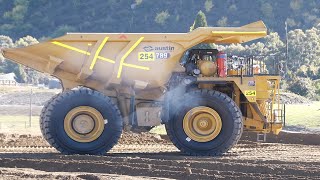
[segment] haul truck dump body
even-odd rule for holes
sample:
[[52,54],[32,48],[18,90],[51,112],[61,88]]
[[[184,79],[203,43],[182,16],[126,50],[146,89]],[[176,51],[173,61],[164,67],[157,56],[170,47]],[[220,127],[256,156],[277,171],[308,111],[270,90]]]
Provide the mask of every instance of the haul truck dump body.
[[266,36],[267,32],[266,28],[261,20],[241,27],[203,27],[187,33],[70,33],[52,40],[23,48],[1,50],[4,57],[39,71],[47,73],[60,79],[65,91],[56,96],[45,106],[40,119],[42,132],[49,143],[63,153],[96,154],[102,154],[112,148],[120,136],[124,124],[134,126],[154,126],[164,122],[169,136],[175,145],[182,151],[189,154],[202,155],[217,155],[225,152],[237,142],[241,135],[243,127],[247,130],[266,133],[271,132],[278,133],[282,126],[279,122],[279,108],[275,108],[275,96],[279,87],[279,76],[260,76],[253,71],[253,60],[235,60],[230,64],[225,54],[216,50],[187,50],[200,43],[214,43],[219,44],[242,43]]
[[[107,86],[110,84],[119,84],[123,81],[134,81],[136,80],[146,82],[149,88],[162,86],[167,82],[170,77],[173,70],[177,65],[183,54],[186,50],[200,43],[215,43],[219,44],[224,43],[241,43],[260,38],[265,36],[267,32],[262,21],[238,28],[199,28],[189,33],[178,33],[164,34],[160,33],[144,34],[139,34],[77,33],[71,33],[61,37],[42,43],[19,49],[4,50],[3,55],[8,58],[39,71],[51,74],[62,80],[74,82],[79,85],[84,85],[96,89],[101,86]],[[64,82],[65,88],[73,88],[71,84],[70,87]]]

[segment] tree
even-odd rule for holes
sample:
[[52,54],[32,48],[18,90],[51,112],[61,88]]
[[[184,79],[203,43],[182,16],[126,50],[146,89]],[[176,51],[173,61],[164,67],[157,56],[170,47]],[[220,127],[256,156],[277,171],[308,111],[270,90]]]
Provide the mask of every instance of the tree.
[[[18,64],[11,61],[7,60],[1,55],[0,54],[0,59],[2,62],[0,65],[0,73],[15,73],[16,78],[17,82],[22,83],[28,82],[32,83],[36,83],[39,76],[39,73],[33,70],[29,71],[33,73],[28,74],[26,73],[25,68],[24,66]],[[39,42],[34,38],[30,36],[28,36],[21,38],[13,43],[12,39],[10,37],[6,36],[0,36],[0,48],[7,48],[22,47],[35,44]]]
[[190,28],[190,32],[191,31],[199,27],[205,27],[209,26],[207,24],[206,15],[200,10],[197,14],[197,15],[193,24]]
[[165,25],[166,22],[170,15],[167,10],[165,11],[163,11],[157,14],[155,18],[155,22],[161,25]]
[[[208,26],[207,23],[206,17],[204,13],[200,10],[197,15],[193,24],[190,28],[190,31],[192,31],[199,27],[206,27]],[[208,44],[203,43],[199,44],[193,47],[195,49],[213,49],[214,45],[212,44]]]
[[299,10],[300,9],[302,4],[303,4],[302,0],[293,0],[291,1],[290,2],[290,8],[295,11]]
[[218,20],[217,25],[221,27],[224,27],[228,25],[228,18],[225,16],[222,17],[222,18]]
[[55,32],[52,33],[52,37],[58,37],[63,35],[68,32],[72,32],[76,31],[76,28],[72,26],[68,25],[62,25],[58,27],[55,31]]
[[248,46],[247,50],[248,54],[253,55],[266,55],[267,51],[268,51],[265,46],[265,44],[261,42],[256,42],[258,43],[254,43],[249,46]]
[[220,46],[219,46],[218,50],[219,49],[227,53],[227,54],[234,55],[244,55],[246,50],[246,48],[240,44],[232,44],[224,47]]
[[139,5],[144,1],[142,0],[135,0],[135,4],[138,5]]
[[278,54],[284,52],[285,44],[281,41],[280,37],[277,32],[272,32],[262,40],[265,45],[265,49],[266,47],[267,52],[264,53],[268,54]]
[[316,93],[319,99],[320,95],[320,79],[314,81],[314,85],[316,89]]
[[320,69],[319,67],[315,66],[313,64],[308,67],[306,72],[307,76],[308,77],[312,79],[313,80],[319,79],[318,78],[318,72]]
[[318,34],[317,36],[317,32],[316,28],[312,28],[305,31],[305,39],[303,45],[304,43],[305,49],[305,58],[303,62],[304,64],[313,65],[311,64],[319,65],[320,63],[320,37]]
[[10,48],[14,46],[14,44],[11,38],[7,36],[0,35],[0,47],[5,48]]
[[308,30],[304,31],[300,29],[293,30],[288,33],[289,43],[289,60],[288,64],[290,69],[295,70],[299,69],[302,65],[306,65],[307,67],[314,66],[319,66],[320,64],[320,37],[316,28],[313,28]]
[[14,2],[14,6],[12,10],[4,13],[4,18],[9,19],[14,21],[18,24],[21,24],[23,21],[28,10],[29,2],[28,0],[15,0]]
[[0,72],[3,73],[7,74],[8,73],[14,73],[16,77],[16,81],[19,83],[23,83],[26,82],[27,78],[27,76],[22,66],[11,61],[7,60],[5,60],[0,67]]
[[296,78],[289,84],[288,89],[288,90],[292,92],[300,95],[303,96],[307,97],[311,99],[315,99],[316,98],[315,94],[316,90],[314,86],[313,87],[313,82],[308,78]]
[[30,36],[26,36],[26,37],[21,38],[15,42],[15,46],[18,47],[23,47],[39,43],[38,40]]
[[20,83],[23,83],[27,82],[27,75],[25,71],[22,66],[23,65],[17,64],[15,64],[13,72],[15,73],[16,77],[16,81]]
[[[14,44],[11,38],[7,36],[0,35],[0,49],[3,48],[10,48],[14,46]],[[0,52],[0,63],[3,63],[5,59]],[[0,68],[0,74],[1,72],[1,66]]]
[[214,6],[212,2],[212,0],[206,0],[204,5],[206,12],[210,12],[211,10]]
[[237,8],[236,4],[233,4],[229,6],[228,10],[231,12],[236,12],[237,10]]
[[[7,36],[0,35],[0,49],[3,48],[10,48],[14,47],[14,44],[11,38]],[[0,52],[0,73],[5,73],[6,71],[6,63],[5,59]],[[11,72],[14,70],[12,69],[11,69],[12,71]]]
[[[307,1],[299,0],[267,1],[268,0],[248,1],[242,1],[230,0],[222,2],[211,0],[205,0],[201,1],[197,0],[159,1],[133,0],[129,1],[121,0],[97,0],[94,2],[81,0],[59,1],[39,0],[35,1],[29,0],[0,0],[0,32],[13,38],[17,39],[27,34],[29,34],[39,39],[42,37],[53,37],[61,35],[67,31],[61,28],[65,25],[72,27],[71,31],[90,32],[163,32],[184,32],[186,28],[191,25],[190,19],[194,19],[194,13],[197,13],[200,9],[205,12],[208,20],[217,23],[220,18],[220,23],[227,18],[228,25],[239,26],[234,22],[247,22],[259,19],[263,19],[267,26],[277,32],[283,37],[285,32],[283,27],[283,23],[288,17],[288,23],[289,27],[297,27],[305,29],[313,26],[320,22],[318,6],[320,0],[311,0]],[[166,12],[166,8],[170,13],[170,17],[165,20],[160,18],[163,13],[158,16],[160,21],[154,21],[157,14],[163,11]],[[175,20],[178,14],[180,18],[178,24]],[[221,19],[224,15],[226,18]],[[172,22],[168,20],[172,18]],[[158,23],[165,23],[163,25]],[[130,27],[133,23],[135,25]]]
[[270,4],[266,2],[267,3],[263,3],[261,6],[261,8],[260,8],[264,16],[268,17],[270,17],[268,18],[273,17],[273,7],[270,5],[272,4]]
[[[39,83],[39,79],[43,78],[44,75],[43,74],[29,68],[24,67],[20,65],[18,66],[20,67],[16,68],[15,73],[18,80],[18,82],[25,82],[33,84],[37,84]],[[15,47],[23,47],[36,44],[39,43],[38,40],[30,36],[25,36],[15,41]]]
[[296,29],[292,31],[289,31],[288,36],[289,41],[288,42],[289,52],[288,57],[289,55],[289,60],[288,64],[289,68],[295,70],[302,65],[301,64],[301,63],[305,56],[305,49],[304,42],[306,38],[305,37],[305,33],[300,29]]

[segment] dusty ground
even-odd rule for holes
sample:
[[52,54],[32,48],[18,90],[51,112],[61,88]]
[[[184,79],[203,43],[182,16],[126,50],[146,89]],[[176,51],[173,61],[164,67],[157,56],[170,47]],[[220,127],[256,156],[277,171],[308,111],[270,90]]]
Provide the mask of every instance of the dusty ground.
[[137,176],[133,177],[133,176],[120,175],[112,174],[90,173],[84,173],[78,172],[80,173],[74,172],[75,173],[65,172],[48,172],[25,168],[0,168],[0,178],[4,180],[9,180],[30,179],[39,179],[43,180],[60,179],[80,180],[83,179],[110,179],[114,180],[114,179],[118,180],[123,179],[130,180],[151,179],[168,179],[166,178],[153,178],[149,177]]
[[0,146],[0,179],[18,179],[22,178],[41,179],[130,179],[155,178],[191,179],[216,179],[225,178],[248,179],[295,179],[299,178],[320,179],[320,141],[319,135],[303,134],[284,134],[277,138],[269,136],[269,142],[275,142],[280,141],[283,143],[257,143],[252,140],[256,137],[251,134],[245,133],[244,138],[238,145],[225,155],[220,157],[192,157],[181,154],[178,151],[170,142],[148,133],[140,134],[124,133],[120,143],[109,153],[105,156],[87,156],[71,155],[67,156],[59,153],[54,149],[49,147],[46,143],[40,136],[3,134],[0,137],[1,141]]
[[[0,133],[0,147],[50,147],[50,145],[45,141],[41,135],[22,134]],[[149,133],[140,133],[142,134],[123,132],[118,144],[125,145],[145,145],[143,144],[164,145],[171,144],[170,142],[160,137],[160,135],[157,135]]]
[[[42,106],[49,100],[52,99],[50,98],[61,91],[61,90],[56,89],[50,90],[52,89],[43,89],[34,87],[30,87],[18,86],[10,87],[0,86],[0,105],[29,105],[30,103],[30,99],[31,97],[31,102],[33,105]],[[32,92],[31,94],[31,90],[32,88]]]
[[[22,127],[18,130],[17,126],[6,129],[4,125],[0,131],[0,179],[10,180],[15,179],[158,179],[162,178],[175,179],[297,179],[320,179],[320,134],[282,132],[279,136],[268,135],[266,143],[256,143],[256,134],[244,133],[241,142],[228,153],[220,157],[192,157],[183,155],[168,141],[166,136],[153,135],[149,133],[138,134],[130,133],[124,133],[119,143],[106,156],[96,156],[62,155],[52,148],[48,144],[39,134],[39,129]],[[4,91],[0,89],[0,116],[24,116],[29,114],[30,90],[16,90]],[[42,105],[57,92],[36,90],[33,96],[33,116],[38,116]],[[288,104],[303,103],[311,103],[307,100],[286,94],[280,99]],[[288,130],[295,130],[291,126]],[[307,131],[303,129],[298,131]]]

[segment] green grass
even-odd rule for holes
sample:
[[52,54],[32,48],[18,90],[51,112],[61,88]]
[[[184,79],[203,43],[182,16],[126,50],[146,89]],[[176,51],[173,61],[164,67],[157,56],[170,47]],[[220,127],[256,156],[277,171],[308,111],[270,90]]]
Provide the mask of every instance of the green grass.
[[300,104],[286,105],[286,125],[295,126],[304,126],[308,128],[320,127],[320,101],[316,101],[318,102],[314,102],[311,104]]
[[[14,123],[14,122],[18,123],[27,122],[25,121],[29,122],[29,116],[12,116],[2,115],[4,116],[0,116],[0,123]],[[39,116],[32,116],[31,121],[33,123],[38,123],[39,125]]]
[[[307,128],[311,128],[320,127],[320,101],[316,101],[311,104],[290,104],[286,105],[286,125],[295,126],[302,126]],[[149,131],[152,133],[161,134],[166,134],[166,131],[163,125],[151,129],[153,130]]]
[[39,116],[32,116],[31,121],[31,128],[30,125],[29,120],[29,116],[0,116],[0,133],[9,133],[26,134],[24,133],[40,135]]
[[[302,104],[286,105],[286,125],[295,126],[303,126],[309,128],[320,127],[320,101],[309,104]],[[0,132],[12,132],[17,133],[21,132],[36,133],[40,132],[39,125],[39,116],[32,116],[31,123],[31,128],[29,125],[29,116],[0,116]],[[158,134],[167,134],[163,125],[162,125],[152,129],[150,132]]]

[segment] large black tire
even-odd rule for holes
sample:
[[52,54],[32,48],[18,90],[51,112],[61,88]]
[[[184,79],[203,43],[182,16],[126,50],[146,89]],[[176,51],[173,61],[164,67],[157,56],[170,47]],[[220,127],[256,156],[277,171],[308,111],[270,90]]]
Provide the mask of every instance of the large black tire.
[[[113,147],[118,141],[122,132],[123,122],[119,110],[116,105],[113,104],[110,98],[97,91],[92,90],[88,88],[81,88],[61,93],[52,98],[44,107],[40,116],[40,126],[42,134],[49,144],[56,148],[59,151],[64,154],[82,154],[103,155]],[[99,137],[93,141],[89,142],[78,142],[69,137],[64,128],[64,120],[69,111],[79,106],[88,106],[94,108],[99,111],[103,118],[109,120],[104,126],[103,131]]]
[[[237,143],[241,136],[243,131],[243,126],[242,115],[240,110],[233,100],[226,95],[220,92],[211,90],[194,90],[190,92],[185,94],[179,101],[174,104],[170,104],[170,110],[173,110],[172,114],[169,121],[165,125],[167,133],[169,137],[175,146],[183,153],[188,155],[211,156],[216,156],[221,155],[226,152],[230,149]],[[198,142],[193,140],[188,137],[183,128],[183,119],[187,112],[193,108],[200,106],[204,106],[209,107],[216,111],[220,115],[222,122],[222,127],[220,132],[213,140],[206,142]]]
[[[44,123],[45,111],[46,113],[48,106],[49,108],[50,103],[54,101],[60,94],[61,93],[57,94],[52,97],[51,98],[51,99],[46,102],[43,107],[40,114],[40,120],[39,118],[40,122],[40,129],[43,137],[45,137],[46,136]],[[46,141],[52,146],[54,146],[50,143],[52,142]]]

